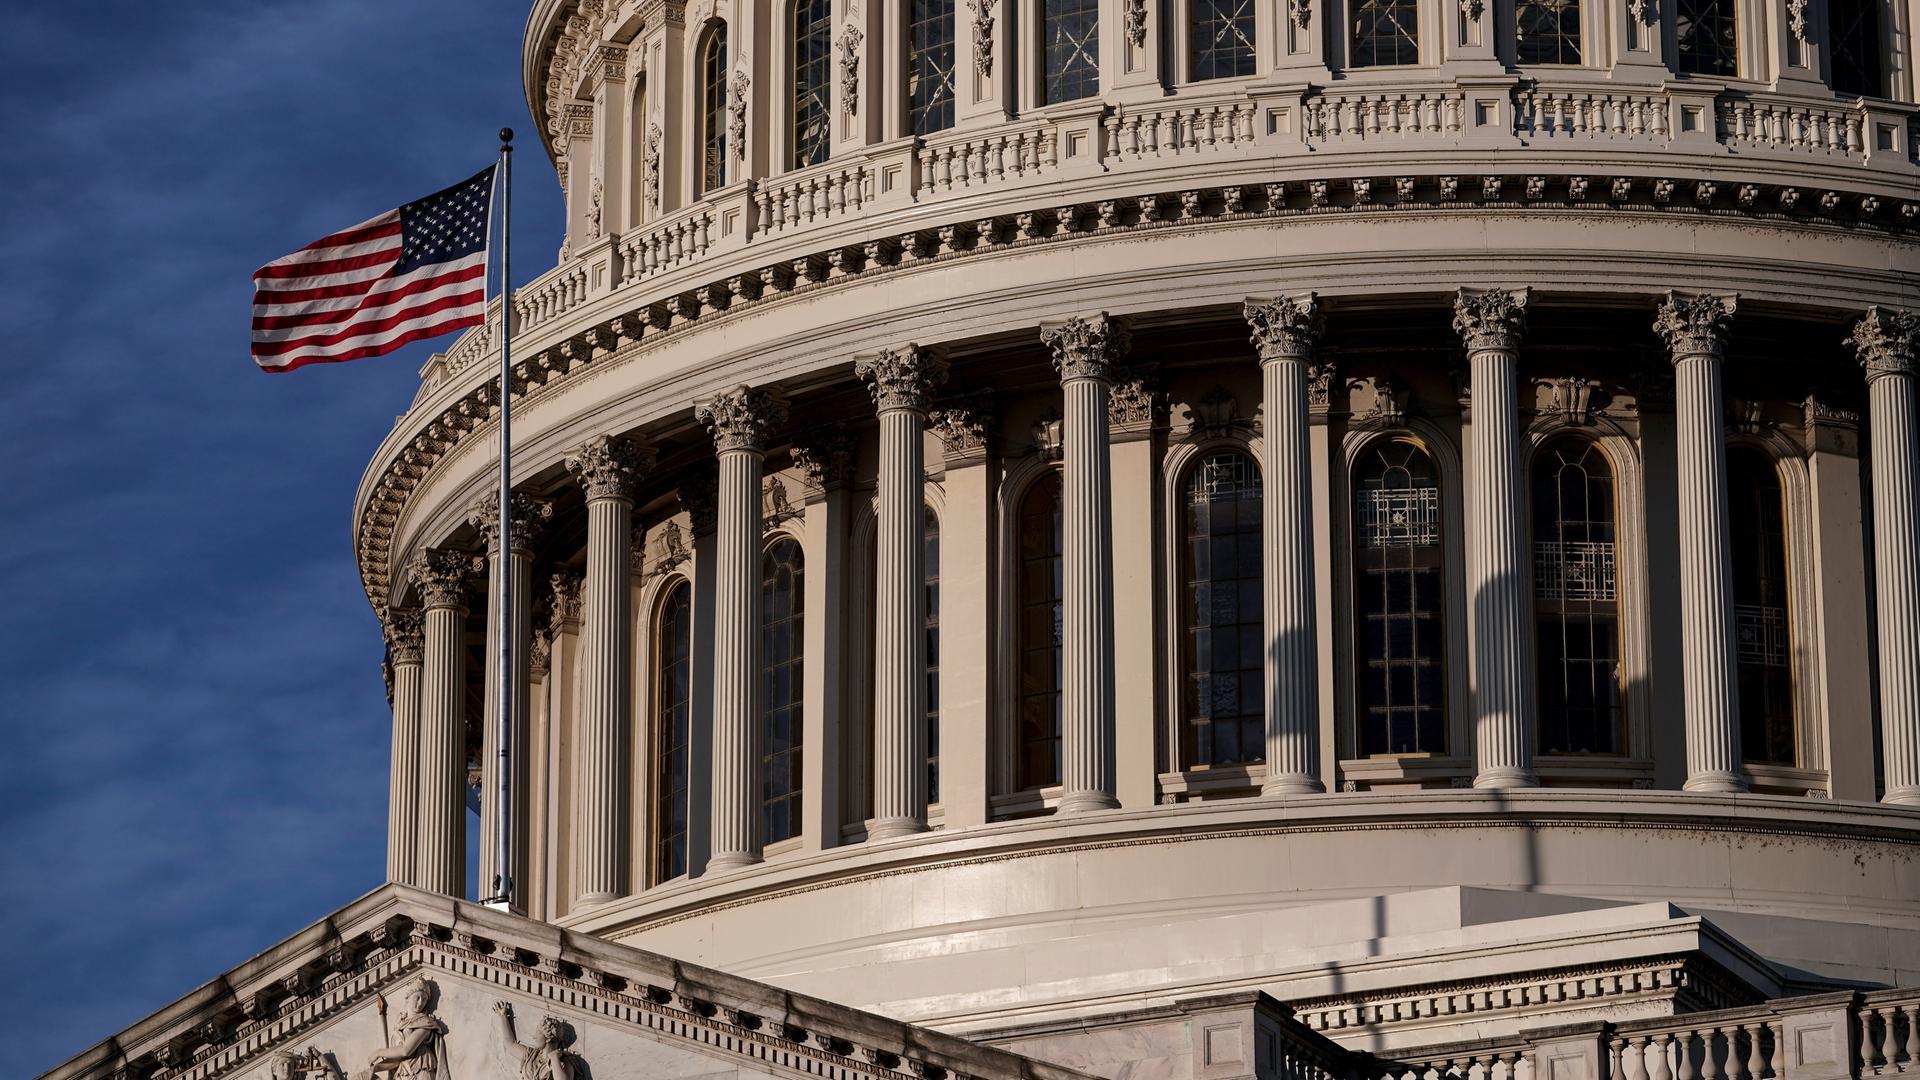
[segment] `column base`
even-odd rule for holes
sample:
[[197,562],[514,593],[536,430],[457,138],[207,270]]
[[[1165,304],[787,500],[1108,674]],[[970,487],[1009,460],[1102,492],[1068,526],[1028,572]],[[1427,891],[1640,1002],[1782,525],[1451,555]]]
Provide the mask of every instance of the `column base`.
[[1881,803],[1904,806],[1920,806],[1920,786],[1907,786],[1890,789],[1882,796]]
[[1120,805],[1115,797],[1099,792],[1074,792],[1063,794],[1056,807],[1056,814],[1070,814],[1115,809]]
[[1268,778],[1261,787],[1261,795],[1271,797],[1276,796],[1309,795],[1325,793],[1324,785],[1318,780],[1303,774],[1288,774]]
[[1480,770],[1474,778],[1473,787],[1479,789],[1533,788],[1539,786],[1538,779],[1530,771],[1515,767],[1497,767]]
[[712,855],[706,863],[706,873],[736,870],[758,864],[763,860],[759,853],[740,852],[725,852]]
[[901,838],[926,832],[929,827],[925,821],[913,818],[902,817],[896,818],[875,819],[868,827],[868,841],[881,841]]
[[[574,905],[579,908],[601,905],[610,902],[617,898],[614,894],[606,892],[594,892],[579,895],[575,898]],[[486,906],[493,906],[491,903]]]
[[1691,792],[1708,793],[1740,793],[1748,790],[1748,785],[1743,777],[1729,772],[1712,772],[1699,774],[1690,777],[1683,786],[1683,790]]

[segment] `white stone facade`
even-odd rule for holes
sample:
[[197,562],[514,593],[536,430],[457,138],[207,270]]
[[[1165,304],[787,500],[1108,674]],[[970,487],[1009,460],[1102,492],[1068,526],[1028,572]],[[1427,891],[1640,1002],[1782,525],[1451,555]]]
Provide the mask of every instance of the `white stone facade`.
[[[513,909],[544,931],[639,947],[1101,1076],[1692,1080],[1832,1079],[1920,1068],[1914,994],[1920,970],[1920,540],[1914,357],[1920,345],[1920,170],[1911,7],[1816,0],[1275,2],[539,0],[526,30],[525,86],[570,200],[560,262],[513,300],[515,481],[529,516],[505,572],[530,607],[515,629]],[[485,671],[466,654],[487,635],[488,522],[468,515],[493,484],[499,316],[428,362],[419,395],[372,459],[354,512],[362,575],[388,633],[395,721],[390,876],[441,894],[463,881],[459,777],[482,762]]]

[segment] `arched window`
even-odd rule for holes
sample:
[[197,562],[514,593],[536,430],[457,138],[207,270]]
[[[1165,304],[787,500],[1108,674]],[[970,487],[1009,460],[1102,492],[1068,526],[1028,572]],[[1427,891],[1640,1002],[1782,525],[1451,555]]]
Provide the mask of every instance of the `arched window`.
[[1021,501],[1017,530],[1019,561],[1017,592],[1019,671],[1017,726],[1015,733],[1015,779],[1017,788],[1031,789],[1061,782],[1061,699],[1063,567],[1062,486],[1058,471],[1050,471],[1032,484]]
[[1886,93],[1882,61],[1882,39],[1880,21],[1880,0],[1827,0],[1827,17],[1829,52],[1829,81],[1836,93],[1867,96],[1881,96]]
[[909,30],[908,91],[911,134],[924,136],[951,128],[954,124],[955,80],[955,19],[954,0],[911,0]]
[[1354,493],[1356,665],[1362,755],[1440,753],[1447,750],[1444,595],[1441,498],[1431,457],[1410,439],[1389,439],[1376,443],[1357,463]]
[[670,587],[658,607],[653,638],[653,688],[652,777],[654,786],[652,875],[655,883],[667,881],[688,873],[687,835],[690,763],[689,752],[691,725],[690,698],[691,586],[683,579]]
[[1737,75],[1738,34],[1734,0],[1676,0],[1677,68],[1686,73],[1731,77]]
[[726,147],[727,37],[725,24],[715,24],[708,32],[700,51],[699,77],[700,105],[698,194],[704,194],[725,186]]
[[924,562],[926,674],[928,801],[932,805],[940,802],[939,745],[939,598],[940,562],[939,521],[929,506],[924,512]]
[[762,772],[762,843],[772,844],[799,834],[803,727],[803,557],[799,543],[783,536],[768,546],[763,558],[763,618],[762,669],[763,691]]
[[1610,464],[1597,446],[1579,440],[1558,440],[1543,447],[1534,457],[1532,481],[1533,551],[1540,750],[1550,753],[1620,753],[1623,749],[1614,483]]
[[1254,73],[1254,46],[1255,30],[1253,0],[1190,0],[1189,40],[1190,44],[1190,77],[1195,80],[1248,76]]
[[1265,638],[1263,600],[1262,483],[1256,463],[1245,453],[1224,450],[1202,458],[1191,468],[1181,488],[1182,669],[1185,674],[1180,712],[1181,758],[1189,768],[1264,761]]
[[1354,0],[1351,18],[1351,44],[1349,62],[1352,67],[1410,65],[1419,63],[1419,33],[1418,0]]
[[1043,31],[1044,102],[1050,104],[1081,99],[1099,94],[1099,0],[1044,0]]
[[1791,637],[1788,610],[1786,524],[1783,489],[1776,466],[1766,455],[1750,447],[1735,447],[1728,454],[1728,482],[1739,700],[1743,757],[1748,761],[1792,766],[1798,759],[1791,665]]
[[1581,15],[1581,0],[1515,0],[1515,38],[1517,63],[1524,65],[1578,65],[1582,62]]
[[825,161],[829,155],[831,133],[830,128],[829,86],[831,62],[830,3],[826,0],[793,0],[792,106],[790,135],[792,168],[801,168]]

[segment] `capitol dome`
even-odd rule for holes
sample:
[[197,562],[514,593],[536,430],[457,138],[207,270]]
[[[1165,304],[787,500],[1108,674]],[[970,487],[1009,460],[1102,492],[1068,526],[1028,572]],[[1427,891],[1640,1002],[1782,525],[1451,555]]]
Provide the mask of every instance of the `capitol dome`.
[[[1111,1076],[1127,1017],[1174,1015],[1207,996],[1262,992],[1339,1045],[1382,1053],[1590,1021],[1623,1022],[1920,982],[1920,419],[1915,412],[1920,196],[1913,6],[1876,0],[626,0],[538,0],[524,30],[525,93],[565,192],[567,229],[554,267],[513,296],[515,543],[500,553],[494,497],[500,316],[439,353],[361,482],[353,524],[366,594],[386,625],[395,722],[389,876],[430,893],[464,893],[468,790],[494,821],[491,577],[513,590],[512,908],[533,920]],[[1883,1009],[1891,1062],[1911,1060],[1912,1004]],[[1766,1040],[1727,1020],[1725,1080]],[[1882,1038],[1870,994],[1852,1039]],[[494,881],[491,835],[473,877]]]
[[[1862,1080],[1920,1073],[1920,118],[1913,0],[536,0],[523,37],[525,95],[566,198],[556,264],[423,365],[418,393],[373,455],[352,507],[358,570],[385,637],[393,752],[386,884],[45,1074],[53,1080],[1645,1080]],[[511,403],[511,490],[499,490],[503,392]]]

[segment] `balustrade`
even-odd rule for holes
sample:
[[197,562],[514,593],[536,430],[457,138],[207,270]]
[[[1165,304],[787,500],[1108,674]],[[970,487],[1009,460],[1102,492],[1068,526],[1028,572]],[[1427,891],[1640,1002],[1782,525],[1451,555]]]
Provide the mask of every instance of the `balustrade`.
[[923,145],[917,153],[918,173],[915,191],[916,199],[1039,176],[1058,167],[1057,136],[1050,127],[1028,127],[971,134],[962,138],[949,138]]
[[1350,140],[1395,136],[1453,136],[1464,130],[1466,107],[1464,93],[1440,90],[1326,95],[1309,99],[1304,106],[1305,133],[1309,139]]
[[829,165],[770,179],[757,185],[753,198],[757,233],[774,234],[801,225],[857,213],[873,198],[873,169],[865,163],[836,164]]
[[618,244],[622,269],[621,280],[623,285],[632,284],[662,271],[671,269],[704,255],[713,243],[714,212],[710,204],[700,203],[661,221],[630,230]]
[[1859,112],[1830,105],[1796,102],[1789,100],[1739,97],[1721,100],[1717,106],[1720,139],[1729,144],[1798,150],[1857,158],[1863,154],[1863,120]]
[[1669,103],[1664,95],[1647,93],[1537,88],[1522,91],[1515,96],[1515,126],[1517,135],[1546,138],[1645,138],[1665,141],[1670,135]]
[[516,331],[522,333],[535,328],[567,312],[587,300],[587,270],[583,262],[573,261],[564,263],[516,292],[513,297],[516,317]]
[[1145,109],[1122,108],[1104,120],[1106,156],[1122,161],[1187,154],[1216,147],[1250,143],[1254,140],[1254,105],[1248,101],[1225,100]]

